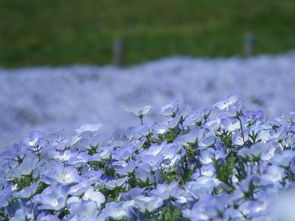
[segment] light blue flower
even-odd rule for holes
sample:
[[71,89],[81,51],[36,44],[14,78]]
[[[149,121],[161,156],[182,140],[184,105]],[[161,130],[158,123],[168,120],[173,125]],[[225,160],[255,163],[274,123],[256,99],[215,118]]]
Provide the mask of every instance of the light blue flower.
[[35,183],[34,183],[31,185],[22,189],[18,192],[14,192],[13,195],[14,197],[23,198],[28,198],[34,195],[36,192],[38,188],[39,184],[39,182]]
[[8,206],[9,203],[12,197],[13,190],[13,186],[11,185],[8,186],[2,189],[0,189],[0,208],[4,208],[4,207]]
[[232,96],[227,97],[225,100],[217,102],[214,106],[215,107],[222,111],[227,111],[231,108],[238,103],[239,99],[240,98],[236,95],[232,95]]
[[133,201],[119,202],[113,202],[107,203],[101,214],[98,218],[98,220],[104,220],[110,218],[115,220],[126,219],[131,216],[130,211],[130,210],[134,205],[134,201],[132,200]]
[[177,114],[175,113],[178,111],[179,107],[179,101],[180,100],[176,99],[174,100],[170,103],[166,105],[161,108],[161,111],[164,116],[170,117]]
[[144,213],[146,211],[152,212],[153,211],[157,209],[163,205],[163,199],[160,198],[155,196],[144,196],[140,195],[134,198],[134,206],[140,210],[140,211]]
[[50,183],[57,183],[65,185],[68,184],[72,184],[77,183],[80,181],[80,177],[76,168],[71,166],[68,166],[66,167],[59,163],[57,163],[53,165],[55,167],[48,169],[50,170],[45,171],[43,176],[44,181],[46,181]]
[[102,203],[103,204],[106,200],[105,197],[100,191],[96,190],[93,189],[93,187],[89,187],[87,191],[85,192],[83,196],[83,200],[91,200],[95,202],[96,202],[97,208],[100,208]]
[[126,177],[123,177],[125,178],[113,179],[112,179],[108,181],[103,184],[107,189],[112,190],[116,188],[117,187],[124,186],[128,180],[130,178]]
[[96,124],[84,124],[80,126],[81,127],[75,130],[78,135],[81,135],[83,133],[88,133],[86,132],[93,133],[94,133],[100,130],[100,129],[103,125],[100,123]]
[[8,172],[7,173],[7,177],[8,179],[15,178],[19,178],[24,175],[30,175],[32,172],[36,167],[39,160],[33,153],[28,152],[21,163],[16,167]]
[[53,184],[45,189],[42,193],[37,195],[33,198],[33,202],[40,204],[39,209],[52,210],[59,210],[63,208],[66,204],[66,199],[67,201],[69,187],[67,186],[57,184]]
[[86,218],[93,217],[93,216],[96,217],[99,213],[99,207],[98,209],[97,204],[95,201],[87,200],[81,200],[81,201],[73,203],[71,203],[69,207],[70,213],[68,216],[71,218],[67,220],[85,220]]

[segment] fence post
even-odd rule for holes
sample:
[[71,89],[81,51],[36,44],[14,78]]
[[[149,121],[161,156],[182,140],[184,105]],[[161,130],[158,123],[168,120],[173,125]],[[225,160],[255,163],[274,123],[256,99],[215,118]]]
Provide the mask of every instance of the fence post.
[[250,32],[249,32],[244,35],[244,55],[247,56],[251,56],[255,55],[256,49],[256,39],[254,34]]
[[118,38],[113,41],[113,65],[118,67],[122,67],[124,62],[124,44],[122,39]]

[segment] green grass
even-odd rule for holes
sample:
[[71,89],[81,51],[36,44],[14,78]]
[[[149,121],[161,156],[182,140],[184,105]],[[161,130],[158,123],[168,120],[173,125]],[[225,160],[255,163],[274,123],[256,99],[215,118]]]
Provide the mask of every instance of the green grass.
[[126,49],[125,64],[133,64],[169,55],[178,54],[200,56],[222,56],[241,55],[243,48],[242,44],[244,32],[253,31],[257,37],[257,53],[279,53],[295,48],[295,4],[294,0],[187,0],[0,0],[0,65],[7,67],[38,65],[60,65],[77,63],[88,64],[105,64],[111,62],[112,40],[118,37],[124,39]]

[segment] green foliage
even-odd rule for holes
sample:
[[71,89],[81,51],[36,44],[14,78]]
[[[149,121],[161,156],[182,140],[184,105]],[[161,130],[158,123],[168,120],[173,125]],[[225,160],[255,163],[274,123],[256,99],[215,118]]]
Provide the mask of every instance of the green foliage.
[[115,189],[111,190],[104,188],[99,188],[99,192],[100,190],[104,195],[106,197],[106,201],[119,201],[120,195],[120,193],[124,192],[124,189],[120,187],[116,187]]
[[284,51],[295,47],[294,11],[295,7],[293,0],[260,0],[259,3],[255,1],[231,0],[197,0],[130,0],[126,1],[118,0],[72,0],[68,1],[62,0],[32,0],[28,1],[20,0],[0,0],[0,65],[11,67],[29,65],[60,65],[78,63],[106,64],[111,61],[112,42],[114,38],[121,37],[126,43],[126,52],[125,61],[128,65],[173,54],[179,54],[199,56],[225,56],[241,54],[243,49],[242,44],[244,32],[254,31],[257,36],[258,53],[275,53]]
[[173,128],[170,128],[167,133],[163,134],[164,135],[159,134],[159,139],[163,141],[167,141],[167,143],[172,143],[177,136],[179,135],[180,131],[177,127]]
[[[182,213],[180,209],[174,207],[170,204],[167,205],[162,207],[161,208],[160,212],[158,216],[154,216],[152,220],[155,221],[174,221],[180,218],[182,218]],[[182,220],[184,220],[183,218]]]
[[216,174],[218,179],[226,184],[231,188],[234,189],[232,183],[233,170],[237,161],[238,160],[235,152],[231,152],[228,157],[227,157],[225,162],[218,160],[214,162],[215,166]]
[[95,154],[96,152],[97,154],[97,151],[98,145],[94,145],[96,146],[91,146],[87,149],[88,155],[92,155],[91,156]]
[[233,147],[232,142],[232,133],[229,131],[223,130],[223,131],[218,133],[217,135],[220,139],[225,147],[231,148]]
[[19,189],[22,189],[29,186],[34,182],[35,182],[40,178],[35,178],[37,179],[33,178],[32,172],[31,174],[27,175],[22,175],[21,178],[17,179],[16,177],[13,181],[12,179],[12,182],[17,184]]
[[50,185],[43,182],[40,182],[39,184],[36,192],[35,195],[42,193],[44,189],[45,189]]
[[176,168],[172,168],[169,170],[162,171],[162,177],[164,182],[169,183],[173,181],[175,181],[179,180],[179,174]]

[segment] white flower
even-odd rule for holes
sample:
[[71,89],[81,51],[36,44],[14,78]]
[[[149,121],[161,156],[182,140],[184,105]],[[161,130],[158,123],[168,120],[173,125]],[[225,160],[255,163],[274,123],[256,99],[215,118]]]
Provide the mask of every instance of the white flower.
[[151,111],[152,107],[152,106],[147,105],[141,108],[133,108],[126,110],[129,112],[133,114],[137,117],[141,118],[146,115]]
[[150,212],[151,212],[162,206],[163,202],[163,201],[160,197],[150,196],[144,196],[140,195],[140,196],[135,197],[134,202],[135,200],[135,207],[137,207],[141,212],[145,212],[146,210]]
[[237,95],[234,95],[227,97],[225,100],[217,102],[214,106],[220,110],[225,111],[229,109],[229,108],[233,106],[238,102],[239,98]]
[[96,191],[92,188],[94,187],[90,187],[84,194],[83,199],[86,200],[91,200],[96,202],[98,208],[100,208],[102,203],[104,203],[106,200],[104,195],[99,191]]
[[[78,135],[82,134],[84,132],[96,132],[104,125],[99,123],[97,124],[84,124],[80,126],[81,127],[75,130]],[[77,139],[80,140],[78,139],[80,138],[76,138],[72,141],[75,143],[77,142]]]

